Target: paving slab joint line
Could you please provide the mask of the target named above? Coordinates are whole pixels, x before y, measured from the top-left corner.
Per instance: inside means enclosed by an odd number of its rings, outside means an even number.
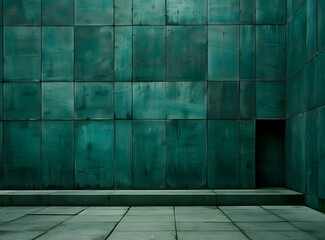
[[[113,228],[108,234],[105,239],[106,240],[108,239],[115,230],[122,220],[127,214],[131,208],[132,207],[128,207],[127,211],[124,213],[122,217]]]

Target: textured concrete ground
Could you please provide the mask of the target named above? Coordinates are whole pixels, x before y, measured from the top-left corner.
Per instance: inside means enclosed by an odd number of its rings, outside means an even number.
[[[304,206],[243,206],[219,207],[78,207],[0,207],[0,239],[20,240],[27,239],[76,239],[81,240],[85,239],[134,240],[160,239],[165,240],[191,240],[224,239],[228,240],[251,239],[261,240],[266,239],[293,239],[298,240],[325,239],[325,214],[319,212]]]

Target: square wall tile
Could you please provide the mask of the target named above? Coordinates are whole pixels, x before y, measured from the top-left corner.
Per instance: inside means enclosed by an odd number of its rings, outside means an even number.
[[[73,122],[69,121],[43,121],[42,128],[42,182],[44,188],[57,189],[74,189],[74,126]]]
[[[286,1],[280,0],[256,0],[256,23],[259,24],[285,24]]]
[[[239,163],[239,122],[235,120],[209,120],[208,124],[208,184],[209,188],[238,188],[240,183]]]
[[[113,0],[75,0],[75,21],[76,25],[113,25]]]
[[[207,63],[206,56],[206,49],[207,45],[206,40],[206,27],[202,26],[189,26],[185,27],[177,26],[171,26],[167,28],[167,81],[206,81],[206,67]]]
[[[39,121],[8,121],[4,123],[4,140],[4,185],[5,189],[36,189],[41,187],[41,127]]]
[[[208,79],[213,81],[224,80],[239,80],[239,30],[238,26],[208,26],[208,71],[209,69]]]
[[[114,65],[114,80],[117,81],[132,81],[133,67],[132,69],[133,53],[132,44],[133,36],[132,38],[133,33],[132,26],[116,26],[115,29],[115,34],[114,39],[115,37],[114,52],[115,53],[114,60],[115,64]]]
[[[117,189],[128,189],[132,188],[132,149],[133,143],[132,145],[133,134],[132,136],[133,131],[132,120],[115,120],[115,140],[114,144],[115,148],[114,153],[115,151],[115,180]]]
[[[206,155],[206,120],[172,120],[167,122],[167,182],[168,188],[186,189],[187,188],[201,188],[206,186],[207,182],[206,174],[207,170]]]
[[[202,24],[206,24],[207,17],[206,16],[206,1],[188,0],[167,0],[167,24],[174,25],[182,25],[187,24],[191,25]]]
[[[316,59],[317,68],[316,73],[317,73],[316,82],[316,88],[317,104],[320,105],[325,103],[325,96],[324,92],[325,86],[325,73],[324,69],[325,63],[325,52],[324,50],[321,54],[320,53]]]
[[[0,120],[4,119],[3,118],[3,85],[4,84],[0,83]]]
[[[133,77],[135,81],[144,81],[165,80],[165,27],[158,27],[146,26],[144,27],[134,27],[133,30]]]
[[[74,87],[73,83],[42,83],[42,115],[43,119],[74,119]]]
[[[206,95],[207,85],[205,82],[168,82],[166,86],[166,119],[205,119],[207,115]]]
[[[164,25],[165,23],[166,14],[165,9],[165,1],[157,0],[133,0],[133,24],[136,25]]]
[[[132,25],[133,19],[132,21],[133,5],[133,0],[114,0],[114,24],[117,25]]]
[[[239,101],[239,86],[238,82],[210,82],[208,85],[208,119],[238,119]]]
[[[255,80],[255,68],[256,64],[255,59],[255,43],[256,45],[255,36],[255,26],[249,25],[244,25],[240,26],[240,50],[239,63],[240,67],[239,72],[240,80]]]
[[[148,83],[144,82],[140,82],[138,83],[133,83],[133,117],[136,119],[165,119],[165,83],[161,82],[152,82]]]
[[[133,121],[133,189],[158,189],[165,188],[166,182],[166,153],[165,146],[166,142],[165,129],[165,121]]]
[[[132,115],[133,103],[132,94],[133,86],[131,82],[123,83],[118,82],[114,84],[114,104],[115,116],[114,114],[115,119],[132,119]]]
[[[113,48],[113,27],[75,27],[75,77],[76,81],[112,81],[114,73]]]
[[[75,108],[76,118],[81,119],[108,119],[106,118],[112,119],[114,115],[113,96],[113,83],[76,83],[75,90]]]
[[[4,81],[40,81],[41,63],[41,34],[40,27],[4,27]]]
[[[96,189],[103,188],[105,189],[114,187],[114,121],[77,121],[75,127],[75,168],[76,166],[75,175],[75,180],[76,188],[86,189],[87,188]]]
[[[212,0],[208,0],[209,3],[208,8],[208,18],[209,24],[239,24],[239,13],[240,13],[239,9],[240,3],[239,5],[239,0],[217,0],[219,1]]]
[[[255,87],[255,82],[240,82],[240,118],[243,119],[254,119],[255,117],[255,92],[256,94]]]
[[[74,23],[74,0],[42,0],[42,24],[45,25],[73,25]]]
[[[73,81],[74,77],[74,31],[73,27],[43,27],[42,30],[42,81]]]
[[[5,83],[4,86],[4,119],[8,120],[10,119],[14,120],[29,119],[40,119],[41,103],[40,89],[41,87],[39,83]]]
[[[256,82],[256,118],[285,118],[285,86],[283,82]]]
[[[259,80],[285,80],[285,27],[281,25],[261,25],[256,27],[256,78]]]
[[[40,25],[41,11],[41,0],[3,0],[3,21],[4,25]]]
[[[254,24],[255,22],[256,13],[255,12],[255,0],[240,0],[240,23],[243,24]]]

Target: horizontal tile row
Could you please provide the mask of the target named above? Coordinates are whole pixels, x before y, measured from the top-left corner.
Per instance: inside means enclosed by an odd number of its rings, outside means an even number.
[[[0,84],[0,119],[9,120],[55,119],[59,120],[80,119],[207,119],[236,119],[273,118],[284,118],[285,108],[284,94],[285,86],[283,82],[230,82],[212,82],[208,83],[200,82],[136,82],[110,83],[96,82],[71,83],[67,82],[43,83],[8,83]]]
[[[220,0],[216,1],[212,0],[189,0],[185,1],[179,0],[168,0],[164,1],[160,0],[1,0],[3,3],[3,25],[10,25],[85,25],[161,25],[168,24],[172,25],[183,24],[237,24],[241,23],[274,24],[285,24],[285,1],[281,0]]]
[[[280,25],[264,25],[258,26],[246,25],[244,26],[171,26],[103,27],[3,27],[3,77],[5,82],[48,81],[177,81],[209,81],[248,80],[285,80],[285,28]]]
[[[241,121],[219,120],[210,121],[200,120],[144,121],[107,121],[79,121],[75,122],[65,121],[16,121],[0,123],[0,129],[1,149],[3,144],[4,157],[0,165],[4,173],[0,179],[0,185],[6,189],[73,188],[133,188],[137,189],[192,188],[238,188],[247,187],[251,188],[255,186],[255,122],[251,120]]]

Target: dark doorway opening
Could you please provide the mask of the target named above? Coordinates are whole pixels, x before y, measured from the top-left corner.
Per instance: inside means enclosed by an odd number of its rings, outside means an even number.
[[[256,183],[257,187],[283,187],[283,168],[284,148],[284,144],[285,120],[257,120],[256,123]]]

